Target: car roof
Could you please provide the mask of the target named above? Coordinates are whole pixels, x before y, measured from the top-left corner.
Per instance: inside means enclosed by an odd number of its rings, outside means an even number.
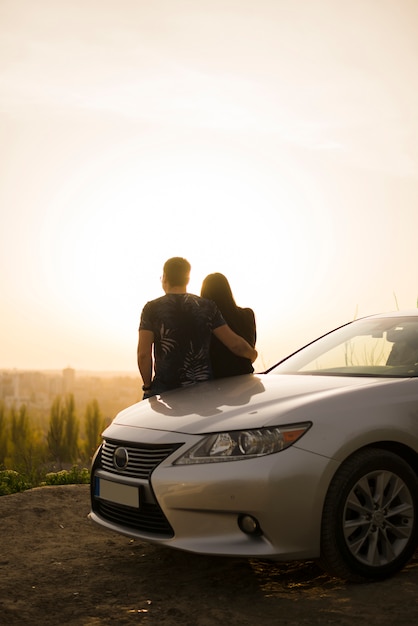
[[[403,310],[398,310],[391,312],[376,314],[365,317],[374,318],[387,318],[400,317],[398,318],[407,317],[418,317],[418,308],[413,309]]]

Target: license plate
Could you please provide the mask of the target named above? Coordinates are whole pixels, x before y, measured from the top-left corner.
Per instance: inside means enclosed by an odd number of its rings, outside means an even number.
[[[140,488],[110,481],[100,478],[96,478],[95,491],[95,495],[102,499],[118,504],[132,507],[139,508],[139,489]]]

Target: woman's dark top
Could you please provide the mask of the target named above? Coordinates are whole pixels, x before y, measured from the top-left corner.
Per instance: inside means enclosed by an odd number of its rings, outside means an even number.
[[[220,378],[234,376],[244,374],[253,373],[254,369],[250,360],[242,357],[237,356],[233,353],[221,342],[212,334],[210,349],[210,354],[213,374],[214,378]],[[256,339],[256,326],[254,313],[252,309],[246,308],[235,307],[233,312],[222,312],[223,317],[232,330],[237,334],[241,336],[254,348]]]

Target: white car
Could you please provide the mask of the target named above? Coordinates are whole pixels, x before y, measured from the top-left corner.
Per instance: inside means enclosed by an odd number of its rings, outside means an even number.
[[[413,555],[418,542],[418,310],[373,316],[351,322],[314,341],[264,373],[216,380],[172,391],[138,403],[120,412],[103,434],[103,441],[94,458],[91,475],[91,519],[109,529],[136,538],[192,552],[287,561],[317,559],[330,574],[357,582],[384,579],[401,569]]]

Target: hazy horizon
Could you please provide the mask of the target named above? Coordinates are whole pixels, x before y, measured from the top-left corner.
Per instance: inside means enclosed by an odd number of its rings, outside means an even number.
[[[189,292],[198,293],[206,274],[217,271],[227,275],[238,305],[254,309],[257,323],[257,371],[262,371],[315,337],[354,318],[374,313],[417,307],[418,288],[418,115],[418,4],[409,0],[354,0],[348,4],[327,0],[202,0],[196,4],[181,0],[121,0],[74,2],[67,0],[3,0],[0,4],[0,244],[1,274],[0,369],[51,370],[135,371],[138,321],[144,302],[162,295],[160,278],[164,261],[171,256],[186,256],[193,266]]]
[[[89,375],[94,375],[106,377],[113,376],[127,376],[140,377],[138,369],[128,370],[96,370],[71,368],[69,369],[74,369],[76,376]],[[44,374],[62,374],[68,367],[58,368],[23,368],[0,368],[0,373],[8,372],[25,373],[29,373],[38,372]]]

